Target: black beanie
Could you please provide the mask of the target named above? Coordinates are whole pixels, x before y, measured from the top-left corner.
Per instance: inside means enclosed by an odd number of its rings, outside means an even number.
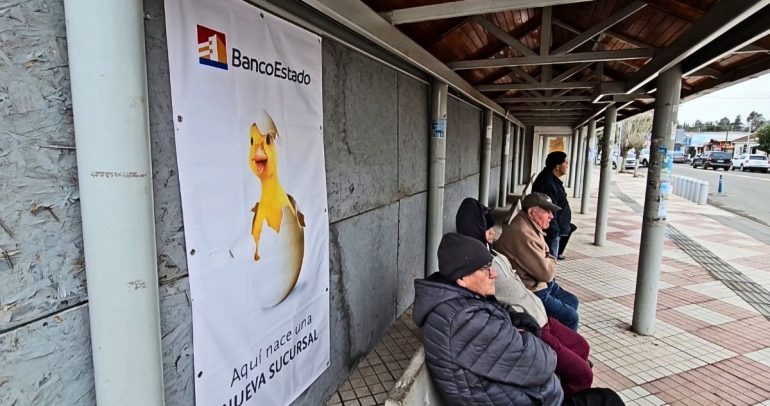
[[[481,204],[478,200],[469,197],[463,200],[456,214],[456,229],[458,233],[474,238],[485,244],[487,243],[486,236],[486,231],[494,226],[494,221],[490,209]]]
[[[486,245],[473,238],[456,233],[448,233],[443,236],[438,248],[437,254],[438,258],[439,272],[442,276],[451,281],[455,281],[463,277],[472,273],[481,268],[489,265],[494,260]]]

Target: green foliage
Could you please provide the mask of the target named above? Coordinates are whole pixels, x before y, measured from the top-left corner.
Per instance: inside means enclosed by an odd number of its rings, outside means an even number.
[[[759,145],[758,148],[763,151],[770,152],[770,125],[765,125],[757,131],[758,141]]]

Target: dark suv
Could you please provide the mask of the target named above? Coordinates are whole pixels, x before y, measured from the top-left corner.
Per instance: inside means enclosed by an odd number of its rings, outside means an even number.
[[[728,152],[720,151],[708,151],[694,158],[692,162],[692,167],[696,168],[701,165],[705,169],[711,168],[715,170],[722,167],[726,171],[730,169],[732,154]]]

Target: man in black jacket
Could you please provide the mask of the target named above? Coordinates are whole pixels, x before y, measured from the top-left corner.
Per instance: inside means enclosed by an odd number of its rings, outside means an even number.
[[[555,151],[548,154],[546,158],[545,168],[539,173],[532,185],[532,191],[543,193],[549,196],[554,204],[562,208],[560,211],[554,212],[554,216],[550,223],[550,227],[546,231],[545,241],[548,246],[550,254],[560,260],[565,259],[563,253],[571,235],[576,229],[575,225],[571,223],[571,211],[567,197],[567,195],[560,177],[566,174],[568,170],[569,164],[566,153],[559,151]]]
[[[507,406],[514,405],[597,405],[607,406],[624,405],[616,393],[608,389],[589,389],[565,399],[558,379],[554,374],[557,356],[550,347],[538,338],[540,331],[539,324],[530,315],[519,313],[494,298],[497,272],[492,266],[492,256],[484,244],[473,238],[454,233],[444,235],[438,249],[439,271],[425,280],[416,280],[413,319],[422,328],[426,362],[432,378],[447,405]]]

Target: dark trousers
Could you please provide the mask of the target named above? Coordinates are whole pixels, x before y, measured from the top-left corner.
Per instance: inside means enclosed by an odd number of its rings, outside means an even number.
[[[562,256],[564,251],[571,236],[571,235],[577,228],[574,224],[570,224],[570,229],[567,234],[563,234],[558,236],[554,235],[546,235],[545,238],[546,244],[548,245],[550,254],[556,257]]]
[[[577,296],[561,288],[555,280],[548,283],[547,288],[533,292],[537,296],[541,299],[547,314],[560,322],[574,331],[577,331],[579,320],[577,310],[579,303]]]
[[[623,406],[625,404],[616,392],[610,389],[604,388],[592,388],[570,396],[566,396],[562,405],[567,406]]]
[[[555,372],[559,377],[566,397],[590,388],[593,380],[593,373],[588,362],[590,348],[588,343],[581,335],[567,327],[553,317],[549,317],[547,323],[541,328],[541,339],[553,349],[557,356],[557,362]]]

